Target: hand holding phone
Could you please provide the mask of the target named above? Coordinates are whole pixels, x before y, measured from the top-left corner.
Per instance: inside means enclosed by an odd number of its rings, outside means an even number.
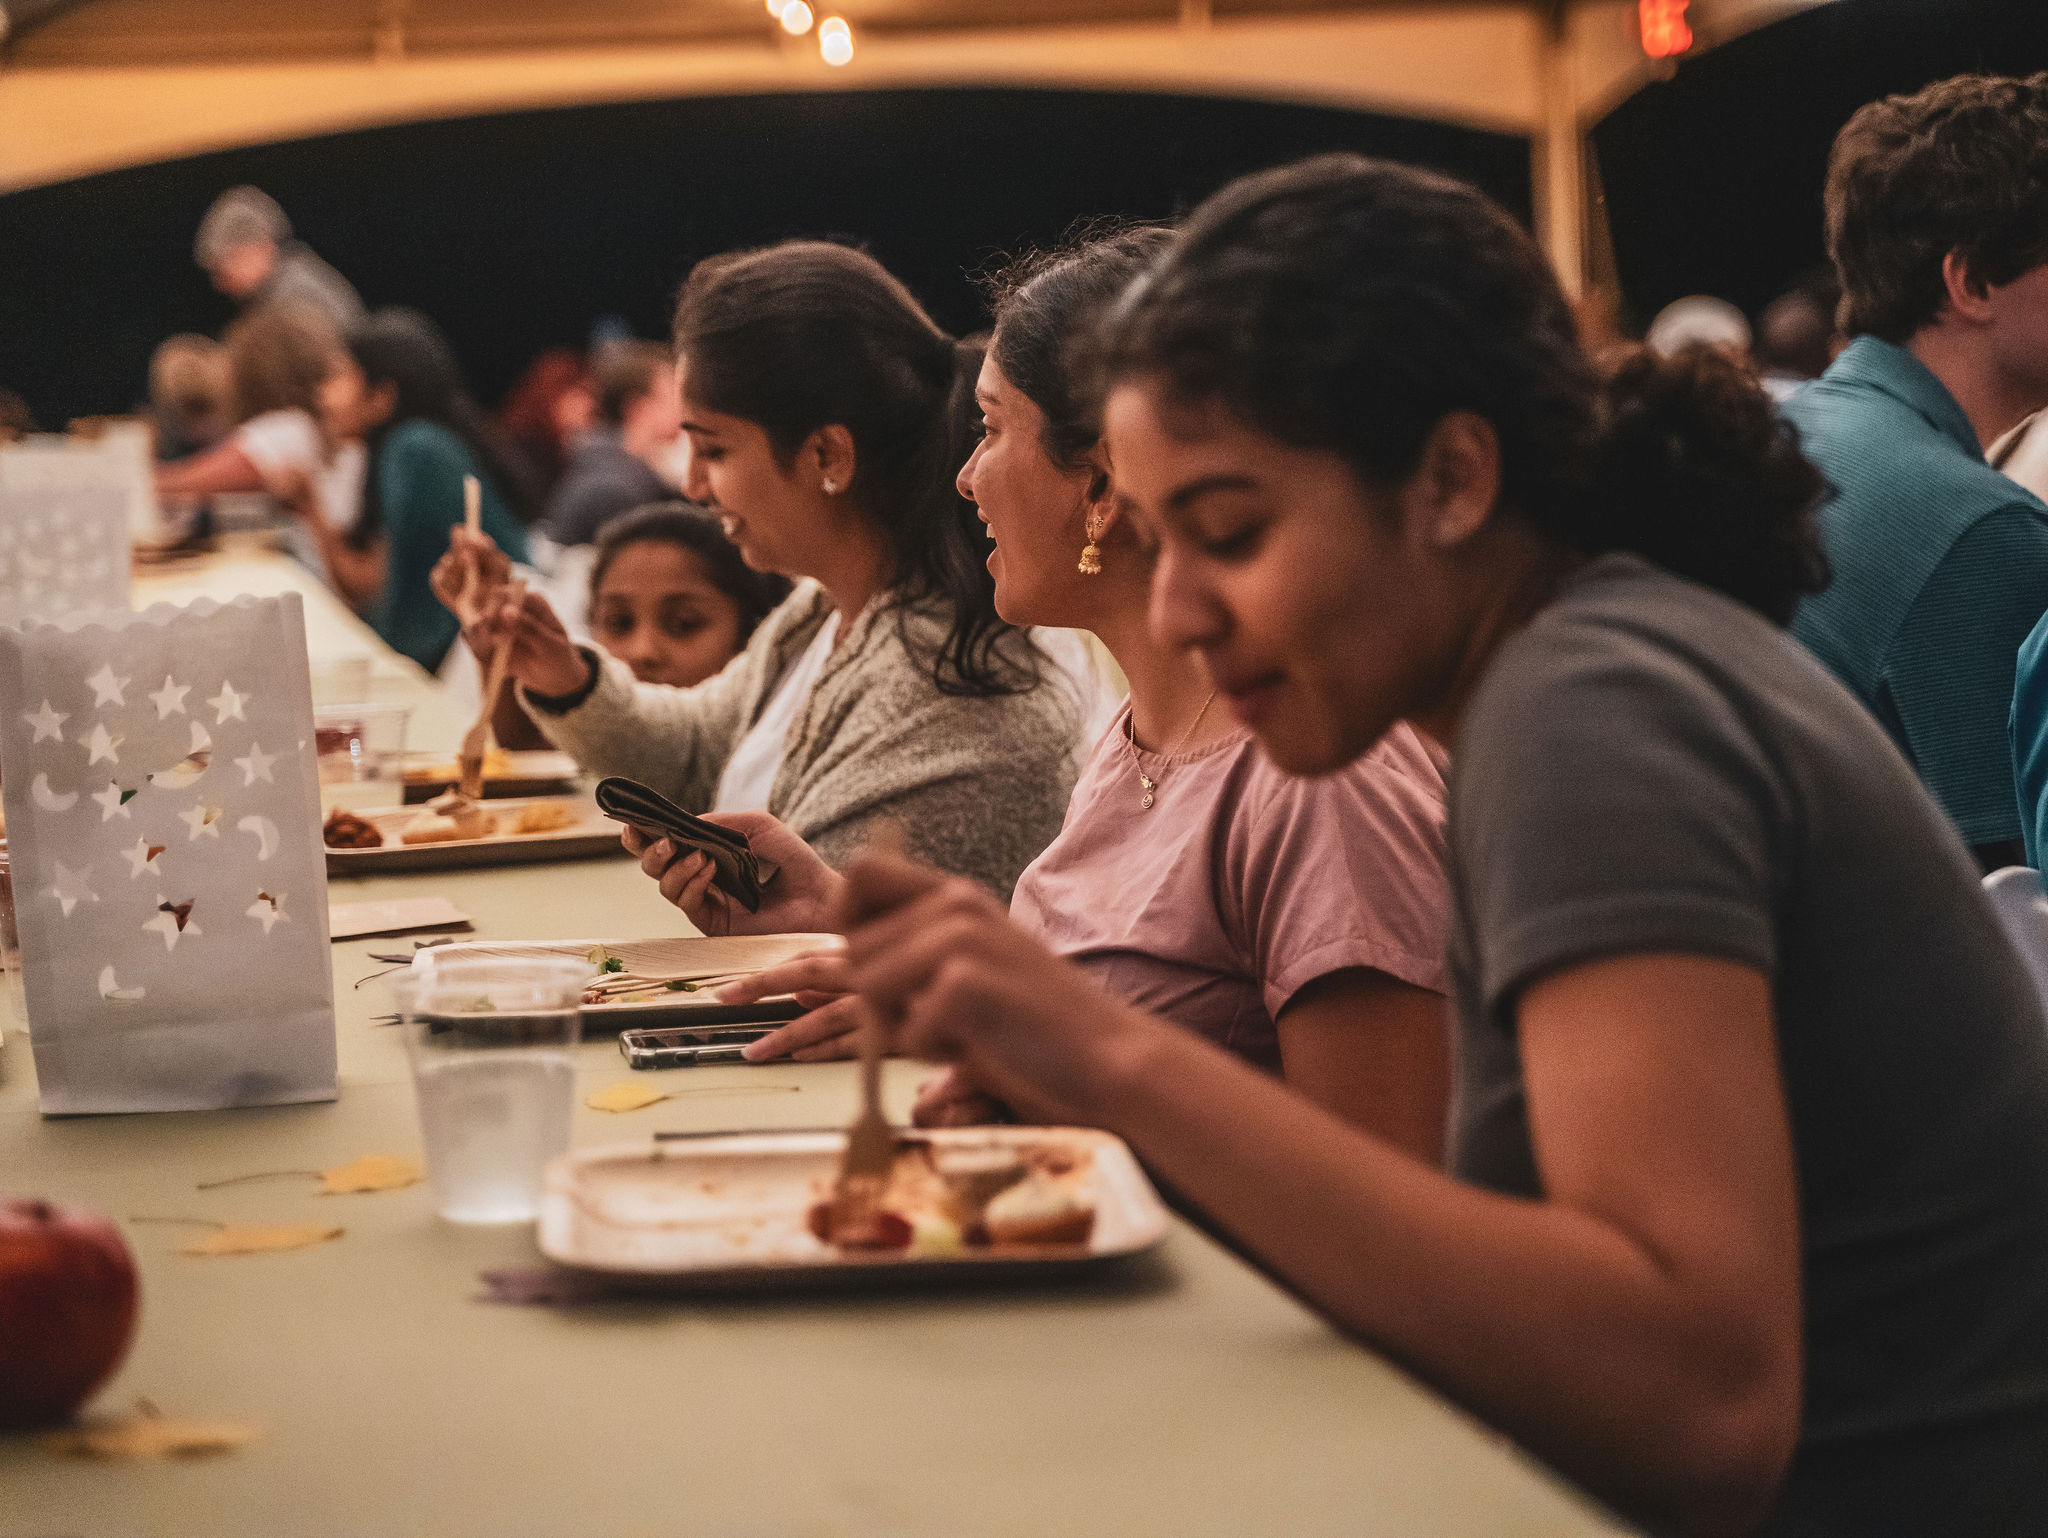
[[[667,839],[679,850],[704,853],[714,864],[713,884],[751,913],[760,911],[763,887],[775,877],[777,867],[758,858],[743,835],[687,812],[651,788],[625,777],[607,777],[596,786],[596,803],[608,817],[636,828],[651,839]]]

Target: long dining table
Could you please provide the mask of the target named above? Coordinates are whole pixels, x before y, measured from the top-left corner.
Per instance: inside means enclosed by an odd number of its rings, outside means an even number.
[[[734,1538],[1211,1535],[1595,1535],[1628,1530],[1534,1460],[1329,1324],[1195,1227],[1176,1219],[1157,1251],[1099,1276],[1050,1283],[526,1305],[487,1301],[481,1272],[541,1266],[529,1226],[467,1227],[436,1219],[426,1187],[322,1197],[306,1178],[206,1184],[259,1172],[316,1170],[372,1154],[420,1156],[408,1066],[371,953],[409,950],[410,940],[368,939],[331,945],[341,1090],[333,1103],[217,1112],[43,1119],[28,1041],[16,1020],[0,1050],[0,1195],[35,1195],[112,1216],[135,1254],[142,1312],[133,1351],[91,1411],[116,1414],[144,1401],[165,1415],[245,1423],[259,1434],[240,1449],[205,1458],[87,1461],[57,1456],[34,1434],[0,1435],[0,1538],[503,1538],[690,1533]],[[333,880],[333,902],[443,896],[468,913],[480,938],[640,937],[689,932],[628,859]],[[616,1116],[581,1104],[588,1093],[630,1076],[610,1037],[580,1047],[574,1144],[645,1143],[657,1131],[841,1126],[853,1113],[855,1076],[845,1064],[697,1067],[657,1076],[670,1099]],[[137,583],[137,603],[292,588],[305,594],[314,671],[375,637],[280,556],[243,552]],[[194,1229],[135,1221],[150,1217],[343,1226],[340,1239],[287,1253],[202,1257],[178,1253]],[[453,741],[463,725],[424,674],[378,648],[372,689],[410,704],[427,745]],[[890,1063],[885,1100],[901,1119],[925,1068]]]

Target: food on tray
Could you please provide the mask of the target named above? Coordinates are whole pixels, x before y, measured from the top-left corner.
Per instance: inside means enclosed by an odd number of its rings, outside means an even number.
[[[355,813],[342,809],[335,809],[328,817],[323,828],[323,840],[327,847],[341,849],[370,849],[383,847],[385,837],[372,823]]]
[[[814,1236],[845,1249],[911,1249],[942,1251],[967,1246],[1084,1244],[1093,1232],[1095,1209],[1090,1183],[1093,1167],[1062,1150],[1004,1147],[935,1149],[933,1143],[918,1137],[900,1144],[873,1230],[858,1237],[837,1238],[831,1231],[835,1206],[829,1194],[811,1206],[806,1222]]]
[[[521,807],[515,816],[510,831],[515,834],[537,834],[558,831],[572,825],[577,820],[573,806],[561,801],[535,801]]]
[[[492,836],[498,826],[495,816],[472,803],[448,809],[431,802],[407,822],[400,832],[401,844],[415,845],[483,839]]]
[[[1094,1208],[1069,1186],[1043,1173],[1035,1173],[991,1198],[984,1209],[982,1222],[991,1244],[1072,1244],[1085,1242],[1093,1229]]]
[[[454,781],[460,779],[461,769],[459,761],[451,759],[420,766],[410,766],[405,777],[416,782]],[[507,751],[493,744],[485,751],[482,772],[486,778],[505,777],[511,773],[512,761]]]

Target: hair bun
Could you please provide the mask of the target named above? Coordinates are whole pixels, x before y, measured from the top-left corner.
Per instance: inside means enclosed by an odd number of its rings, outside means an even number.
[[[1802,596],[1824,587],[1830,574],[1813,514],[1833,489],[1799,450],[1797,435],[1748,368],[1720,350],[1696,345],[1664,358],[1646,348],[1632,348],[1610,357],[1602,391],[1602,430],[1595,467],[1593,548],[1629,548],[1675,571],[1719,589],[1785,624]]]

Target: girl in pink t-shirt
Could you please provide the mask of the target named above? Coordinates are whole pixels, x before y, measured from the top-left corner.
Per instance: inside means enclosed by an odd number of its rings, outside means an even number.
[[[1447,898],[1443,864],[1444,781],[1436,752],[1404,724],[1342,772],[1314,780],[1289,778],[1262,756],[1251,733],[1213,705],[1214,687],[1195,658],[1152,639],[1146,613],[1155,552],[1121,512],[1095,429],[1071,377],[1066,346],[1166,241],[1166,232],[1146,227],[1019,263],[996,282],[996,331],[976,388],[986,432],[958,479],[990,528],[997,609],[1008,622],[1092,631],[1129,679],[1132,694],[1088,757],[1060,834],[1019,879],[1011,908],[1017,923],[1125,1000],[1212,1039],[1422,1158],[1439,1159],[1448,1081],[1447,1026],[1441,994]],[[724,819],[780,865],[782,895],[753,916],[724,903],[696,858],[672,862],[663,846],[642,850],[644,868],[709,932],[827,928],[839,878],[773,819],[739,813]],[[831,995],[844,976],[837,957],[812,957],[728,990],[736,1003],[798,987],[818,1009],[748,1048],[750,1058],[846,1056],[859,1002]],[[921,1120],[970,1121],[995,1109],[945,1078],[926,1088]]]

